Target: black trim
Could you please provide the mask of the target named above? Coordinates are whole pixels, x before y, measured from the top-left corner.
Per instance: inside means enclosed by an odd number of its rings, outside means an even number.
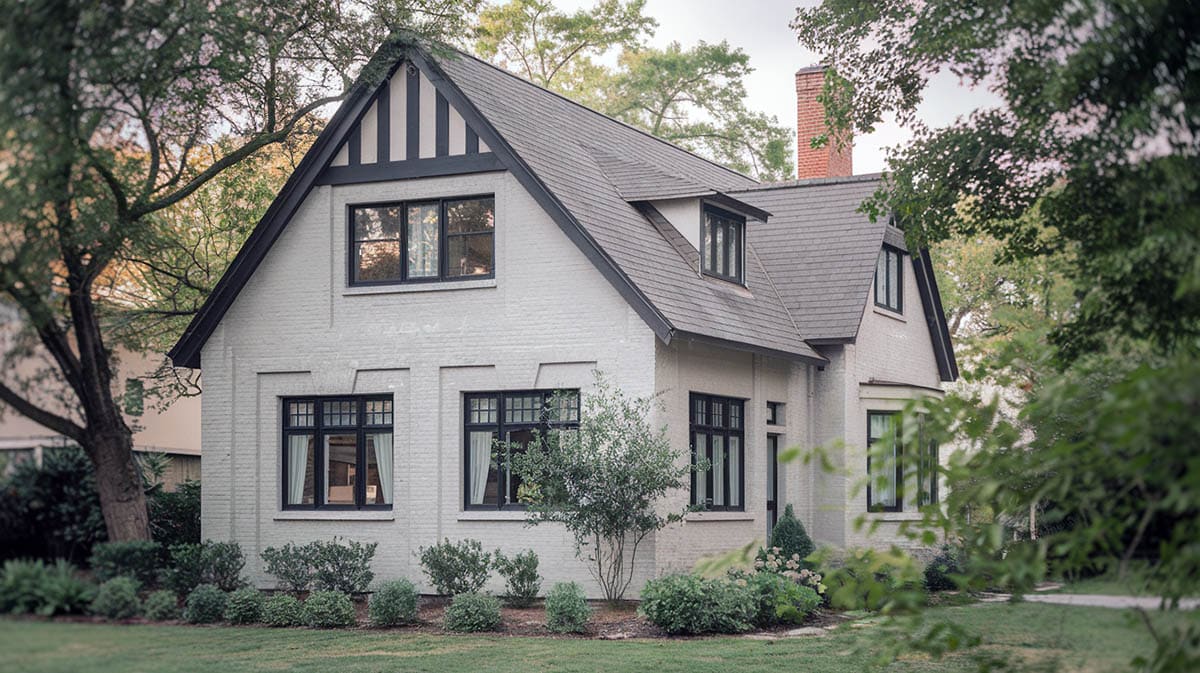
[[[705,493],[709,495],[702,504],[696,501],[696,470],[691,470],[689,501],[691,505],[709,511],[745,511],[746,498],[745,479],[745,458],[747,449],[745,441],[745,399],[691,392],[688,399],[689,431],[689,448],[692,466],[696,466],[697,458],[696,436],[701,435],[707,437],[704,459],[710,463],[710,468],[705,474]],[[713,438],[723,438],[723,461],[719,467],[724,472],[722,499],[723,505],[711,505],[713,489],[713,476],[718,467],[713,460]],[[736,506],[730,506],[729,445],[732,438],[738,439],[738,486],[739,500]],[[722,411],[722,422],[718,424],[709,422],[713,416],[713,405],[718,405]],[[697,418],[696,403],[702,401],[705,409],[703,418]],[[731,422],[736,407],[738,419],[737,428]]]
[[[377,143],[376,164],[383,164],[390,161],[390,78],[383,81],[377,97]]]
[[[778,454],[781,435],[777,433],[767,433],[767,450],[768,472],[771,478],[768,479],[766,504],[767,518],[767,542],[769,543],[774,528],[778,521],[779,505],[779,469]]]
[[[406,71],[406,160],[415,160],[420,158],[420,70],[416,67],[410,67]]]
[[[880,283],[878,257],[873,276],[872,292],[875,306],[902,315],[904,304],[904,261],[907,255],[903,250],[890,245],[884,244],[881,249],[880,256],[885,260],[883,281],[884,287],[884,296],[881,302],[879,290]],[[897,264],[896,273],[896,280],[897,284],[896,291],[897,302],[894,306],[890,304],[887,295],[891,292],[889,283],[890,277],[889,271],[893,258]]]
[[[758,220],[765,223],[772,214],[770,212],[757,207],[723,193],[714,191],[713,193],[704,197],[706,201],[711,201],[719,207],[723,209],[728,210],[740,215]]]
[[[704,203],[701,210],[701,243],[705,241],[710,215],[725,221],[725,225],[719,225],[725,232],[724,238],[726,245],[718,249],[717,237],[715,229],[711,236],[709,248],[710,267],[705,265],[705,256],[701,253],[701,271],[705,275],[744,285],[745,269],[746,216],[716,206],[709,203]],[[732,262],[737,261],[737,274],[728,274],[716,270],[718,254],[720,255],[721,267],[728,270]],[[730,232],[736,232],[732,245],[728,245]]]
[[[353,166],[330,166],[316,179],[314,184],[323,185],[359,184],[386,181],[460,174],[468,174],[503,171],[506,166],[492,153],[481,154],[446,156]]]
[[[778,426],[786,424],[780,422],[781,418],[780,412],[784,409],[784,403],[769,401],[765,404],[767,405],[766,418],[766,425],[771,426]]]
[[[471,482],[470,441],[470,431],[494,431],[493,446],[509,432],[525,430],[538,430],[544,433],[552,429],[565,429],[578,428],[581,411],[580,404],[580,394],[578,389],[532,389],[498,391],[466,392],[462,394],[462,443],[463,447],[462,480],[463,489],[462,500],[464,511],[524,510],[526,506],[520,503],[506,503],[507,494],[500,491],[506,466],[498,463],[498,484],[495,504],[471,504],[470,499]],[[543,397],[539,422],[504,422],[505,398],[540,395]],[[553,422],[549,417],[549,404],[554,395],[560,393],[574,394],[575,398],[575,421]],[[470,400],[494,398],[496,419],[494,423],[470,423]]]
[[[468,125],[466,129],[465,152],[469,155],[479,154],[479,138],[476,132]]]
[[[282,510],[294,511],[329,510],[339,511],[352,510],[393,510],[396,496],[394,491],[391,504],[366,503],[366,488],[367,460],[365,435],[370,431],[388,431],[392,434],[393,466],[392,483],[395,484],[395,443],[396,439],[395,426],[396,406],[392,394],[374,394],[370,395],[295,396],[280,398],[281,464],[279,503]],[[356,471],[354,489],[355,505],[324,504],[325,483],[323,435],[356,434],[356,465],[363,468]],[[289,464],[288,438],[297,435],[311,435],[313,444],[313,501],[311,505],[287,503]],[[355,402],[356,423],[351,426],[325,426],[321,404],[334,401]],[[370,401],[386,401],[391,403],[392,424],[366,424],[366,403]],[[313,424],[309,426],[289,426],[288,404],[313,402]]]
[[[904,448],[901,440],[902,434],[901,423],[898,412],[892,411],[868,410],[866,421],[867,453],[867,480],[866,498],[867,512],[901,512],[903,508],[903,456]],[[896,467],[895,468],[895,488],[896,494],[895,505],[890,506],[876,505],[872,504],[871,447],[876,440],[871,437],[871,417],[876,415],[897,417],[892,427]]]
[[[692,332],[677,331],[674,338],[712,345],[737,351],[752,353],[774,358],[788,360],[796,360],[818,365],[827,365],[830,361],[819,354],[811,355],[781,350]]]
[[[958,378],[959,373],[952,342],[928,248],[921,248],[918,254],[913,256],[914,277],[922,303],[927,325],[929,329],[941,381],[952,382]]]
[[[347,142],[348,152],[348,164],[351,166],[357,166],[361,164],[361,135],[362,131],[360,126],[355,126],[351,131]]]
[[[347,285],[353,287],[398,285],[494,278],[496,269],[495,231],[466,234],[449,234],[447,230],[446,203],[476,200],[491,200],[493,217],[495,216],[495,194],[477,194],[405,201],[346,203],[347,245],[348,260],[347,271]],[[358,269],[358,245],[361,241],[355,238],[354,221],[354,210],[374,207],[398,207],[401,211],[400,239],[400,266],[397,277],[383,280],[367,281],[356,280],[355,276]],[[438,204],[438,264],[437,275],[410,278],[408,266],[408,206]],[[491,240],[491,272],[486,274],[462,275],[450,275],[448,267],[449,240],[453,236],[489,236]]]
[[[436,95],[435,126],[435,155],[440,157],[449,155],[449,106],[447,100],[439,91]]]

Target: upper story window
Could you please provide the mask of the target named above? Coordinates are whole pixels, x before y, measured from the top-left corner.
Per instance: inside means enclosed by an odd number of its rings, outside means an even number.
[[[284,398],[283,403],[282,503],[285,509],[336,509],[391,508],[393,501],[393,402],[391,396],[349,396],[328,398]]]
[[[706,204],[703,211],[702,244],[702,270],[706,274],[739,283],[743,282],[743,270],[745,218],[730,212]]]
[[[784,407],[783,403],[767,401],[766,425],[784,425],[784,420],[783,411]]]
[[[579,394],[577,390],[551,391],[535,391],[468,393],[464,398],[465,453],[464,458],[464,504],[467,509],[514,509],[524,507],[526,493],[518,474],[512,470],[506,457],[497,450],[497,442],[504,442],[512,451],[519,451],[521,446],[533,440],[539,432],[574,429],[579,427]]]
[[[350,285],[362,285],[433,281],[492,276],[494,271],[495,200],[493,196],[474,197],[351,206]]]
[[[692,464],[696,465],[706,459],[708,469],[692,471],[691,505],[707,510],[744,510],[743,488],[744,458],[743,451],[744,429],[744,400],[692,393],[690,397],[690,419]]]
[[[885,246],[881,251],[877,261],[874,291],[876,305],[883,308],[900,313],[903,309],[902,285],[903,281],[902,269],[903,253],[896,249]]]

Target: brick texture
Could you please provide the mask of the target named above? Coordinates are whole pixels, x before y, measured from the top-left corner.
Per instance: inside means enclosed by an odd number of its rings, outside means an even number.
[[[818,99],[823,87],[825,69],[819,65],[799,70],[795,76],[797,102],[797,177],[801,179],[849,176],[853,174],[852,159],[852,144],[848,141],[838,150],[836,141],[833,137],[822,147],[814,149],[811,145],[812,139],[827,132],[824,108]]]

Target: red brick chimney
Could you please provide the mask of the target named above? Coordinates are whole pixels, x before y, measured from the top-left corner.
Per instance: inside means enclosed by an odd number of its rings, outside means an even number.
[[[812,138],[827,132],[824,109],[818,98],[823,88],[826,66],[816,65],[800,69],[795,76],[797,100],[797,175],[799,179],[849,176],[853,174],[852,163],[852,145],[848,141],[841,150],[836,149],[836,140],[832,137],[823,147],[815,149],[811,147]]]

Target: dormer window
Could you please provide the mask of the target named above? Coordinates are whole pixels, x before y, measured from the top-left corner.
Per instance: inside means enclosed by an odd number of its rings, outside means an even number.
[[[898,313],[902,313],[903,304],[902,285],[903,280],[901,263],[903,259],[903,253],[896,249],[886,246],[881,251],[877,261],[874,292],[876,306]]]
[[[705,274],[738,283],[743,283],[743,268],[745,217],[709,205],[705,205],[703,210],[702,243],[702,270]]]

